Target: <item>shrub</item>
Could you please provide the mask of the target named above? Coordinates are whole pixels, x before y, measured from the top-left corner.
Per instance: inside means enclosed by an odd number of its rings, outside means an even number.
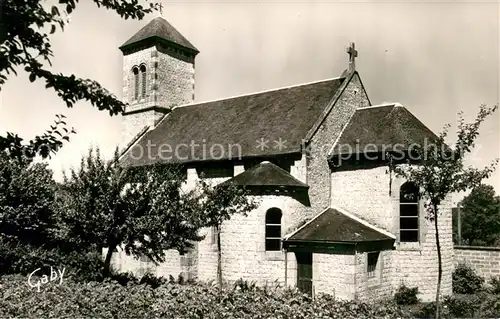
[[[394,298],[395,303],[399,305],[412,305],[418,303],[417,293],[418,294],[419,293],[418,288],[419,287],[410,288],[402,284],[395,293]]]
[[[473,294],[483,290],[484,278],[478,275],[477,275],[476,271],[469,266],[464,264],[461,264],[457,266],[452,275],[453,292],[457,294]]]
[[[166,284],[169,282],[168,279],[166,279],[161,277],[157,277],[152,274],[148,272],[140,279],[139,284],[145,284],[151,286],[154,290],[162,285]]]
[[[435,316],[436,304],[435,302],[424,302],[426,303],[421,303],[417,309],[412,312],[413,318],[422,318],[420,319],[434,318]],[[445,309],[441,303],[440,310],[441,318],[450,318],[450,315],[446,307]]]
[[[443,301],[443,305],[447,307],[451,315],[461,318],[469,318],[473,317],[477,314],[481,307],[481,298],[477,295],[454,295],[445,297]]]
[[[482,302],[480,317],[485,318],[500,318],[500,294],[494,295],[489,294],[491,295],[486,295]]]
[[[491,277],[489,284],[490,284],[490,291],[492,294],[496,294],[500,295],[500,277],[498,276],[496,277]]]
[[[342,318],[350,319],[359,318],[363,319],[370,318],[410,318],[409,314],[393,304],[380,304],[375,305],[354,301],[336,301],[332,296],[320,295],[314,300],[294,289],[277,289],[272,291],[261,289],[243,291],[230,288],[219,289],[218,287],[199,283],[187,285],[181,285],[174,283],[165,283],[155,289],[146,284],[129,284],[125,287],[113,280],[108,279],[103,282],[78,283],[70,279],[64,281],[61,285],[54,283],[43,285],[39,294],[27,285],[25,276],[0,276],[0,313],[2,317],[33,318],[43,317],[56,318],[80,318],[84,317],[113,318],[175,318],[182,319],[213,318],[235,319],[268,318],[282,319],[287,318],[303,319],[308,318]]]
[[[19,243],[16,243],[0,238],[0,274],[16,274],[28,275],[40,267],[40,273],[50,273],[50,267],[58,268],[60,269],[65,268],[65,277],[72,277],[77,280],[85,281],[94,280],[102,280],[102,273],[103,263],[101,255],[96,252],[89,252],[85,253],[73,251],[65,253],[57,249],[44,249],[40,247]]]
[[[122,286],[136,285],[139,284],[139,281],[132,272],[116,272],[112,271],[111,277],[107,279],[108,283],[110,281],[114,281]]]
[[[234,284],[234,289],[238,289],[242,291],[248,291],[255,290],[256,288],[256,283],[254,282],[249,283],[249,282],[240,278]]]

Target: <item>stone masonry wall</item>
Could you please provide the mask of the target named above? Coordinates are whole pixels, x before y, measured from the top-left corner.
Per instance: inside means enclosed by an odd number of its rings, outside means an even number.
[[[286,257],[283,251],[271,252],[265,252],[265,213],[269,208],[276,207],[282,209],[282,237],[295,229],[297,221],[303,220],[305,208],[302,204],[290,197],[273,195],[274,196],[259,196],[260,207],[245,216],[236,215],[222,225],[221,232],[222,260],[223,279],[227,281],[234,281],[240,278],[262,284],[272,284],[275,280],[284,285],[286,273],[287,279],[287,284],[292,286],[296,285],[296,262],[294,253],[288,253]],[[203,228],[199,234],[206,235],[205,239],[197,243],[195,249],[184,257],[174,250],[167,250],[167,261],[157,266],[147,262],[138,260],[121,252],[114,254],[113,264],[120,271],[131,271],[141,276],[147,268],[158,276],[166,277],[171,276],[177,278],[181,273],[186,279],[190,273],[196,272],[195,278],[201,281],[216,280],[217,270],[217,243],[213,235],[213,228]],[[194,188],[199,178],[195,168],[189,168],[187,174],[187,180],[182,190],[187,191]],[[295,177],[304,180],[305,176],[304,160],[298,160],[291,169]],[[230,177],[206,179],[210,184],[215,185]],[[237,164],[233,173],[236,175],[244,171],[243,165]],[[285,272],[285,262],[288,266]]]
[[[466,246],[454,246],[454,266],[464,263],[475,269],[477,273],[488,281],[492,276],[496,277],[500,276],[500,247],[488,247]]]
[[[394,254],[394,251],[381,251],[379,257],[375,272],[375,277],[368,277],[368,253],[365,252],[356,254],[356,295],[357,299],[365,301],[372,301],[390,298],[393,293],[392,284],[393,268],[393,264],[391,260]]]
[[[259,207],[245,216],[235,215],[228,221],[224,222],[221,228],[222,270],[223,280],[232,281],[242,278],[249,281],[255,281],[259,284],[271,283],[277,280],[283,285],[285,278],[285,262],[287,266],[287,285],[296,285],[296,261],[294,253],[288,253],[286,257],[284,252],[265,252],[265,212],[272,207],[280,208],[283,214],[282,221],[282,236],[292,232],[300,221],[304,219],[305,207],[294,199],[283,196],[260,196],[256,199],[261,203]],[[214,229],[206,228],[200,232],[207,237],[198,244],[198,278],[202,281],[217,280],[217,243],[215,239]],[[291,169],[291,175],[305,182],[305,156],[300,160],[296,160]],[[234,172],[235,176],[244,171],[244,165],[239,164],[235,165]],[[192,185],[198,177],[194,171],[190,176],[188,171]],[[210,181],[215,184],[223,181],[224,179]]]
[[[270,195],[266,196],[259,196],[260,206],[246,216],[235,215],[221,226],[222,272],[223,280],[232,282],[242,278],[243,280],[254,281],[261,285],[277,283],[285,285],[285,261],[288,266],[287,279],[287,284],[295,284],[296,269],[295,260],[290,253],[286,261],[284,251],[265,251],[265,216],[268,209],[275,207],[282,211],[282,236],[284,236],[287,228],[291,225],[304,210],[303,205],[294,199],[285,196]]]
[[[352,171],[336,171],[332,173],[332,192],[331,205],[345,209],[358,217],[392,233],[399,237],[399,189],[403,181],[394,177],[392,181],[391,194],[389,195],[390,178],[386,171],[386,167],[369,168]],[[424,299],[432,299],[434,295],[437,281],[437,252],[435,242],[434,224],[424,218],[425,212],[421,202],[420,210],[421,214],[420,221],[420,243],[400,243],[398,238],[396,242],[396,250],[392,251],[391,257],[384,266],[392,268],[392,289],[395,290],[402,282],[411,287],[418,286],[421,293],[420,297]],[[451,203],[447,201],[441,206],[441,215],[439,219],[440,238],[443,266],[442,289],[443,296],[451,294],[451,276],[453,269],[453,252],[451,214]]]
[[[317,294],[323,293],[332,295],[336,298],[350,300],[354,299],[355,293],[354,285],[355,283],[355,255],[329,254],[325,254],[313,253],[313,285],[314,293]]]
[[[195,71],[194,64],[180,60],[168,52],[163,51],[166,53],[160,52],[158,54],[158,68],[157,72],[158,76],[157,82],[158,88],[158,94],[157,101],[159,106],[170,109],[176,106],[192,103],[194,99]]]
[[[151,70],[155,66],[152,63],[152,56],[156,50],[153,46],[130,54],[123,56],[123,102],[129,104],[125,110],[127,112],[151,106],[153,106],[153,95],[151,94],[152,88],[152,82],[149,78],[146,97],[138,101],[134,100],[134,81],[133,68],[141,65],[145,65],[149,74],[152,74]],[[156,120],[159,116],[153,111],[131,114],[122,116],[122,128],[120,146],[122,148],[126,146],[145,126],[153,126]]]
[[[123,101],[130,104],[126,109],[126,112],[140,110],[154,106],[169,109],[176,106],[190,103],[194,101],[194,63],[181,58],[176,57],[175,53],[163,48],[160,50],[154,46],[132,53],[128,54],[123,57]],[[141,131],[144,126],[148,126],[153,127],[164,115],[164,113],[152,110],[142,112],[129,114],[123,116],[121,147],[126,145]],[[138,101],[134,99],[134,83],[133,68],[145,65],[147,74],[147,82],[146,97],[141,97]]]
[[[330,169],[327,161],[330,151],[341,132],[352,116],[357,108],[363,107],[369,105],[369,101],[358,76],[354,75],[335,105],[312,138],[308,152],[307,175],[307,179],[306,183],[310,186],[309,193],[311,204],[308,217],[312,217],[330,206],[330,194],[331,190],[330,177]]]

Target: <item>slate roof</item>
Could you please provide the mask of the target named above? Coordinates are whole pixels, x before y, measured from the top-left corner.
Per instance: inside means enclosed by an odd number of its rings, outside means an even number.
[[[329,208],[322,213],[291,236],[284,240],[288,242],[313,242],[336,243],[356,243],[374,241],[378,241],[395,240],[384,233],[378,231],[374,228],[366,225],[333,208]]]
[[[275,164],[268,162],[263,162],[245,171],[219,185],[234,184],[242,186],[256,186],[289,187],[308,188],[309,186],[295,178],[289,173]]]
[[[362,108],[357,110],[344,130],[332,151],[333,156],[337,155],[350,154],[366,151],[379,150],[383,150],[383,145],[392,146],[402,144],[395,149],[406,150],[410,144],[415,143],[422,145],[427,138],[429,142],[437,138],[437,136],[403,106],[392,104],[382,106]],[[366,147],[369,143],[375,146]],[[385,150],[391,150],[390,146]],[[356,146],[359,141],[359,147]]]
[[[125,165],[134,166],[148,165],[158,162],[190,162],[258,157],[297,153],[301,151],[302,141],[321,115],[343,82],[344,78],[337,78],[317,82],[214,101],[178,107],[174,108],[154,129],[147,132],[124,155],[121,162]],[[267,141],[265,147],[257,147],[260,140]],[[198,147],[186,147],[192,143],[197,143]],[[277,142],[281,137],[282,147],[278,147]],[[148,140],[151,146],[148,148]]]
[[[138,43],[148,39],[155,38],[167,41],[188,49],[197,53],[199,52],[188,40],[167,21],[161,17],[156,17],[140,30],[120,47],[122,51],[131,46]]]

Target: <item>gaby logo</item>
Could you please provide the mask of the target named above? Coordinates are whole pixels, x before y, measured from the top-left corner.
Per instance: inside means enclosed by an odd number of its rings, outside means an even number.
[[[38,268],[34,271],[28,276],[28,285],[33,288],[37,287],[36,288],[39,293],[41,285],[47,284],[49,282],[55,281],[59,278],[59,285],[61,285],[63,281],[63,277],[65,269],[65,267],[64,266],[61,272],[59,269],[54,270],[51,265],[50,275],[50,281],[47,275],[42,275],[41,278],[37,280],[32,280],[32,276],[36,274],[41,268]]]

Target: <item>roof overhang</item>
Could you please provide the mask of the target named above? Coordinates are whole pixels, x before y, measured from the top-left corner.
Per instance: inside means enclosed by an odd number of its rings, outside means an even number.
[[[290,234],[284,237],[283,242],[283,248],[290,251],[299,251],[304,249],[308,250],[323,251],[350,252],[354,251],[375,249],[380,250],[393,249],[396,238],[392,233],[373,225],[346,211],[340,208],[327,208],[313,218],[308,222]]]
[[[174,48],[182,51],[190,55],[195,56],[200,52],[196,49],[192,49],[178,44],[158,36],[152,36],[145,38],[135,42],[130,43],[126,43],[120,46],[119,48],[122,52],[125,55],[129,54],[136,51],[136,50],[157,45],[158,44],[165,46]]]

